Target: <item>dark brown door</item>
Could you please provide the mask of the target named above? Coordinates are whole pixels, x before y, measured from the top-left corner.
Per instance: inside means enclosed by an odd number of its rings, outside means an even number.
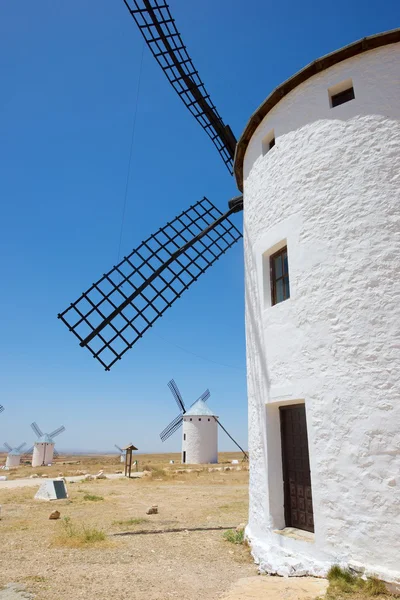
[[[286,526],[293,527],[313,532],[314,528],[310,468],[305,406],[303,404],[289,406],[280,408],[282,451],[284,490],[285,514]]]
[[[183,451],[183,458],[182,462],[185,463],[186,463],[186,451]]]

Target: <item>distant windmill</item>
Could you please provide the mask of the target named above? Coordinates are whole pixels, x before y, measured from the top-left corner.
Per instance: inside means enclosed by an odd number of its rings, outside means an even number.
[[[167,384],[178,406],[180,413],[160,434],[160,438],[164,443],[183,423],[182,460],[183,463],[195,464],[204,464],[218,462],[218,430],[217,425],[219,425],[228,436],[243,453],[245,458],[248,458],[246,453],[243,449],[234,439],[221,424],[218,418],[205,403],[210,396],[210,393],[208,389],[192,404],[187,411],[181,394],[174,380],[173,379]]]
[[[53,456],[57,454],[54,449],[55,441],[54,443],[54,438],[66,430],[63,425],[49,434],[42,432],[36,422],[32,422],[31,427],[38,438],[34,445],[32,460],[32,465],[33,467],[51,464],[53,460]]]
[[[116,447],[120,454],[120,462],[123,463],[125,462],[125,452],[122,448],[115,444],[114,446]]]
[[[16,447],[12,447],[6,442],[4,442],[4,447],[8,450],[8,455],[6,461],[6,467],[12,468],[13,467],[18,467],[20,464],[21,455],[25,453],[22,450],[26,444],[25,442]]]

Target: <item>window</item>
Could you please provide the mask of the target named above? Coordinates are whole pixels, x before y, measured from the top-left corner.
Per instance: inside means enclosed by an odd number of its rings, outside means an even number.
[[[262,151],[263,155],[267,154],[275,145],[275,137],[274,130],[272,130],[263,138],[262,143]]]
[[[190,421],[192,421],[192,418],[190,418]]]
[[[354,90],[353,83],[350,78],[335,85],[328,89],[329,98],[331,108],[333,108],[350,101],[355,99],[355,95]]]
[[[201,418],[197,419],[200,421],[201,421]]]
[[[210,418],[208,418],[209,423],[210,422]]]
[[[184,433],[183,438],[184,442],[186,439],[186,433]]]
[[[275,305],[289,298],[290,296],[289,277],[288,262],[287,245],[277,252],[270,256],[270,267],[271,289],[271,293],[272,305]]]

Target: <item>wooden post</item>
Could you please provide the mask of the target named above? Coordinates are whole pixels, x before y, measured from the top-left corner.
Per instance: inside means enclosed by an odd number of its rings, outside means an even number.
[[[133,450],[137,450],[137,448],[132,444],[131,444],[122,449],[125,451],[125,476],[126,476],[130,478],[131,477],[132,463],[132,456]]]

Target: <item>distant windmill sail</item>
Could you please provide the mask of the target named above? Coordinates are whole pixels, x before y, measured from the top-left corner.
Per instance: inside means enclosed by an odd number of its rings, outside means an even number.
[[[163,442],[173,435],[181,426],[183,421],[183,416],[186,412],[186,408],[184,404],[182,396],[176,383],[173,378],[167,384],[176,402],[181,413],[160,433],[160,437]],[[206,401],[210,396],[210,391],[207,389],[191,406],[199,400]]]
[[[108,370],[121,358],[189,287],[230,248],[243,236],[229,220],[229,216],[241,209],[242,197],[233,202],[231,208],[224,214],[206,198],[196,203],[143,242],[116,266],[103,276],[58,316],[80,342],[80,346],[87,347],[94,357]]]
[[[0,405],[0,413],[4,411],[4,409],[5,411],[4,406]]]

